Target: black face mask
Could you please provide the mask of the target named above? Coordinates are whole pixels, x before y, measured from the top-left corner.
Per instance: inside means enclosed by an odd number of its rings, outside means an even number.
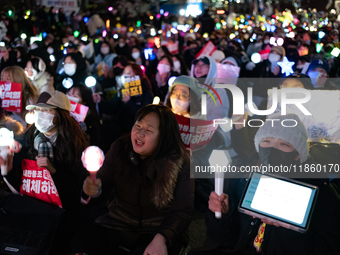
[[[282,165],[283,166],[287,166],[294,165],[298,163],[295,159],[298,154],[297,151],[289,152],[284,152],[278,149],[271,147],[264,148],[260,146],[259,149],[259,154],[260,160],[262,165],[268,166],[269,165],[274,166],[278,166]]]
[[[118,76],[119,76],[123,73],[124,69],[125,68],[115,67],[113,69],[115,75]]]

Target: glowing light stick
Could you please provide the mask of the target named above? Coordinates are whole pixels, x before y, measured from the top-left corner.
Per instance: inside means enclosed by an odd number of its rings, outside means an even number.
[[[231,158],[228,151],[220,150],[213,150],[209,159],[209,164],[217,169],[218,169],[219,166],[221,170],[223,167],[229,165],[230,161],[231,163]],[[222,195],[223,191],[224,181],[224,175],[223,171],[219,172],[215,170],[215,191],[218,196]],[[218,220],[222,217],[222,213],[220,212],[215,212],[215,216]]]
[[[253,53],[251,57],[252,62],[256,64],[260,63],[261,61],[261,55],[258,53]]]
[[[160,98],[157,96],[155,96],[153,100],[153,103],[151,104],[158,105],[160,102]]]
[[[96,174],[103,164],[105,157],[103,152],[99,147],[95,146],[90,146],[83,151],[81,159],[84,167],[90,172],[90,177],[94,182],[96,179]]]
[[[62,82],[63,87],[67,89],[71,88],[73,85],[73,80],[70,78],[64,78],[64,80]]]
[[[18,142],[14,140],[14,133],[6,128],[0,128],[0,155],[6,162],[7,160],[7,156],[12,154],[14,152],[19,152],[21,148],[21,146]],[[2,176],[6,176],[7,174],[7,165],[1,165],[1,174]]]
[[[285,56],[282,62],[278,62],[278,64],[282,69],[282,74],[286,73],[286,76],[288,76],[293,73],[295,72],[293,71],[292,66],[296,64],[294,62],[290,62]]]
[[[88,76],[85,80],[85,85],[90,88],[91,88],[93,94],[95,94],[95,90],[96,80],[93,76]],[[98,115],[99,113],[99,107],[97,102],[96,104],[96,108]]]

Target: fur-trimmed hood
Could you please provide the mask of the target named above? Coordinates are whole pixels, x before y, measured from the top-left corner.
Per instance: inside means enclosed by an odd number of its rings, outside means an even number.
[[[164,158],[156,161],[147,169],[146,174],[151,180],[154,183],[153,188],[153,193],[152,200],[155,206],[160,209],[164,209],[170,205],[174,198],[174,189],[175,189],[178,177],[184,162],[183,158],[177,159],[179,160],[174,161],[168,158]]]

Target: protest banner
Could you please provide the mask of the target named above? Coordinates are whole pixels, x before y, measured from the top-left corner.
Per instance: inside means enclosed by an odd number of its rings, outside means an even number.
[[[214,121],[209,121],[198,119],[192,119],[179,115],[175,114],[179,125],[180,134],[183,142],[187,148],[191,148],[189,149],[194,150],[201,148],[209,143],[213,135],[219,126],[216,124],[214,128]]]
[[[23,159],[22,164],[22,168],[23,172],[22,177],[22,182],[20,188],[20,194],[25,195],[47,202],[55,205],[62,208],[61,201],[56,187],[49,171],[45,168],[41,168],[37,166],[37,161],[31,160]]]
[[[86,106],[81,104],[76,103],[72,101],[70,101],[71,105],[71,108],[70,115],[76,119],[78,123],[79,122],[84,122],[85,119],[88,111],[89,107]]]
[[[121,91],[123,95],[128,95],[131,97],[138,96],[143,94],[140,77],[138,76],[123,76],[122,82],[124,85],[124,89]]]
[[[210,41],[199,51],[199,52],[195,57],[196,59],[200,57],[201,56],[205,55],[207,56],[211,56],[213,52],[217,49],[215,45]]]
[[[20,83],[14,83],[2,81],[0,81],[0,87],[2,103],[2,108],[3,108],[8,111],[12,112],[21,113],[22,111],[22,84]]]

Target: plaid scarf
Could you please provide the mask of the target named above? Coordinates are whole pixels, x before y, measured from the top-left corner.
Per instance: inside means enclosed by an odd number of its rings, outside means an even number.
[[[47,138],[43,133],[39,133],[35,138],[34,143],[34,147],[38,152],[38,157],[47,157],[50,161],[53,166],[54,153],[53,155],[53,146],[57,137],[57,133],[53,134],[50,138]]]

